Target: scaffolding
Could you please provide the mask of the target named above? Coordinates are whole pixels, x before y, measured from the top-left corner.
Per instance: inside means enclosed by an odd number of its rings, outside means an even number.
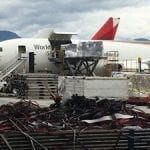
[[[64,58],[64,71],[66,75],[81,76],[79,75],[93,76],[93,72],[100,58],[101,57],[77,57],[73,58]]]
[[[63,75],[78,76],[85,76],[83,75],[89,76],[93,76],[94,74],[94,70],[100,59],[101,58],[103,49],[102,42],[84,41],[85,42],[80,42],[77,44],[72,44],[62,45],[62,48],[64,51],[63,67]]]

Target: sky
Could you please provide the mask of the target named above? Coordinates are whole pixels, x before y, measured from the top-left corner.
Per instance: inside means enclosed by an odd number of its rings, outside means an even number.
[[[145,38],[150,39],[150,0],[23,0],[0,0],[0,30],[8,30],[16,33],[22,37],[32,37],[36,35],[38,31],[44,28],[54,28],[55,31],[59,31],[76,32],[79,34],[78,37],[80,39],[90,39],[93,33],[110,17],[120,17],[120,22],[117,33],[116,39],[126,39]]]

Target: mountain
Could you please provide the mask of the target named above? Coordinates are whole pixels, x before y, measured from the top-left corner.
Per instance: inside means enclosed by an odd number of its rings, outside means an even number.
[[[150,41],[149,39],[143,38],[137,38],[133,40],[140,41]]]
[[[10,31],[9,31],[0,31],[0,41],[9,40],[9,39],[22,38],[15,33]]]

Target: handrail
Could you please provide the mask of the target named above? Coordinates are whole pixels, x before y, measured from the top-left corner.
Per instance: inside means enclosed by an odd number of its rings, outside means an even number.
[[[13,57],[8,61],[8,62],[4,64],[6,66],[2,69],[4,70],[4,69],[9,67],[11,65],[9,64],[15,63],[18,59],[18,55],[17,55]]]
[[[3,69],[0,73],[0,76],[1,80],[5,78],[7,76],[12,72],[24,62],[25,62],[26,58],[24,57],[19,59],[18,59],[12,63],[8,66]]]

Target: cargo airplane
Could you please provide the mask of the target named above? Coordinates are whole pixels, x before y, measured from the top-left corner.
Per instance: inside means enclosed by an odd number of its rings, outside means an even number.
[[[50,57],[54,57],[52,55],[52,50],[53,48],[54,50],[54,45],[58,45],[55,48],[59,48],[61,44],[77,43],[75,42],[77,41],[71,39],[72,35],[76,34],[77,33],[63,32],[55,32],[52,30],[47,29],[42,31],[35,37],[33,38],[26,38],[12,39],[0,42],[0,70],[7,70],[7,68],[10,68],[14,66],[15,62],[21,58],[26,58],[26,62],[25,67],[28,73],[31,69],[31,73],[34,65],[34,71],[37,72],[48,71],[52,73],[56,73],[59,72],[58,65],[50,61],[49,60]],[[97,40],[102,41],[103,45],[103,50],[105,54],[109,51],[118,51],[119,53],[119,57],[121,60],[124,59],[134,59],[134,60],[140,57],[143,59],[149,59],[150,54],[149,45],[150,44],[142,43],[138,43],[136,42],[132,43],[128,42],[116,41],[114,39],[117,29],[119,22],[119,18],[114,18],[110,17],[106,22],[92,37],[91,40]],[[148,64],[150,64],[146,61],[145,64],[147,68]],[[97,70],[101,65],[100,63],[97,67]],[[32,59],[34,56],[34,60]]]
[[[25,67],[27,72],[32,72],[34,67],[34,71],[37,72],[48,71],[52,73],[56,73],[60,71],[59,69],[59,65],[54,63],[49,60],[50,57],[55,57],[53,56],[52,55],[52,51],[55,47],[56,48],[60,49],[60,45],[63,44],[68,44],[76,42],[77,41],[71,39],[72,35],[76,35],[76,33],[64,32],[56,32],[48,28],[49,29],[44,29],[39,32],[38,33],[34,38],[19,38],[7,40],[0,42],[0,67],[1,73],[4,69],[6,73],[8,69],[9,68],[13,68],[18,60],[21,58],[27,58],[25,64],[26,62]],[[119,18],[109,18],[103,26],[95,33],[91,39],[92,41],[101,39],[102,40],[114,40],[115,35],[119,22]],[[34,56],[34,61],[33,59]]]

